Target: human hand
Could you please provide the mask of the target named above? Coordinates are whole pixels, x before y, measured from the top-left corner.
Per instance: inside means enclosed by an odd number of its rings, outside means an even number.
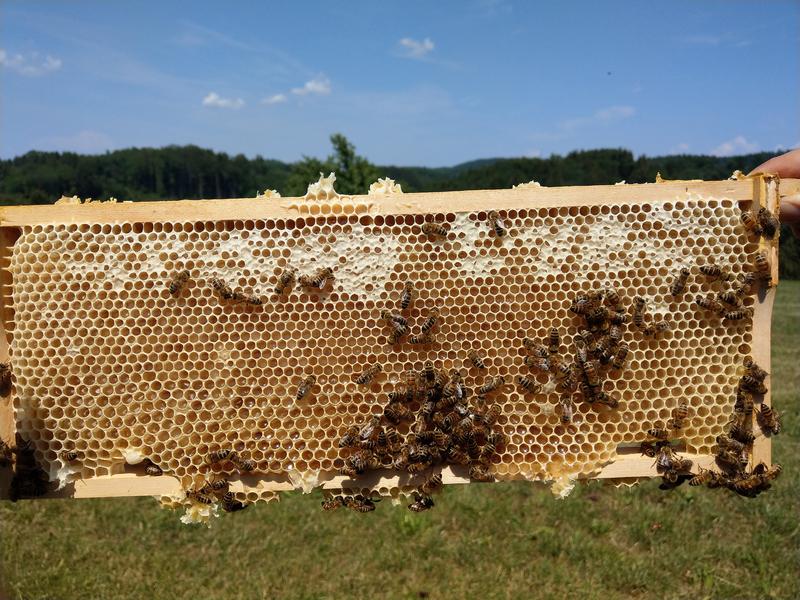
[[[781,155],[770,159],[753,170],[752,172],[763,172],[775,174],[783,178],[800,178],[800,149],[796,149]],[[796,237],[800,238],[800,193],[782,198],[780,210],[780,221],[789,225]]]

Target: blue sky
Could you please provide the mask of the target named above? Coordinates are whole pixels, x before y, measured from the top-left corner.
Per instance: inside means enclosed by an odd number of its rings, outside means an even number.
[[[0,157],[7,158],[34,149],[94,153],[117,148],[191,143],[221,151],[289,160],[329,154],[329,134],[339,131],[351,138],[360,153],[381,164],[440,166],[490,156],[539,156],[597,147],[626,147],[638,154],[700,153],[729,154],[800,146],[800,1],[743,2],[529,2],[501,0],[370,2],[27,2],[4,0],[0,5]]]

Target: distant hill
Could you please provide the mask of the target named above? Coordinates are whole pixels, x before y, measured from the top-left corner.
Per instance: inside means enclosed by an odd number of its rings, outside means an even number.
[[[301,193],[311,162],[316,169],[321,163],[313,158],[293,164],[259,157],[232,156],[193,146],[169,146],[162,148],[131,148],[98,155],[81,155],[73,153],[32,152],[13,159],[0,161],[0,204],[51,203],[63,194],[102,199],[113,197],[124,200],[192,199],[238,197],[254,197],[260,189],[276,189],[284,195]],[[608,184],[624,181],[631,183],[653,182],[658,171],[666,179],[725,179],[736,169],[747,172],[776,154],[766,152],[728,157],[696,155],[675,155],[658,157],[634,156],[630,151],[622,149],[598,149],[540,158],[484,158],[446,167],[375,166],[376,171],[401,183],[405,192],[474,189],[501,189],[533,179],[546,186]],[[782,239],[781,276],[800,279],[800,244],[787,230]]]

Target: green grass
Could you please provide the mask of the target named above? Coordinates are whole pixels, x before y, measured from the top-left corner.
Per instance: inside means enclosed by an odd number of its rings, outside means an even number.
[[[219,519],[211,529],[181,525],[177,513],[163,510],[150,498],[0,503],[0,597],[33,599],[108,598],[419,598],[483,597],[516,598],[793,598],[800,597],[800,507],[798,393],[800,381],[800,282],[784,281],[779,289],[773,325],[774,402],[784,414],[784,433],[774,439],[774,460],[783,464],[785,473],[772,489],[757,499],[744,499],[722,491],[682,487],[670,493],[659,491],[655,481],[627,490],[596,483],[578,487],[567,500],[555,500],[547,489],[525,483],[455,486],[442,493],[433,512],[419,515],[382,503],[376,512],[365,516],[345,511],[327,514],[319,510],[320,495],[287,494],[280,504],[262,505]]]

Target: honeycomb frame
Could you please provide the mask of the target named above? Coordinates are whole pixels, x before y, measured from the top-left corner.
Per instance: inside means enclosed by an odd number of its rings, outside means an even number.
[[[208,442],[206,426],[226,418],[229,444],[242,450],[260,449],[258,475],[231,476],[232,488],[243,501],[272,500],[278,490],[369,488],[394,497],[421,478],[382,470],[366,473],[355,482],[335,472],[341,461],[335,439],[352,420],[379,411],[378,395],[397,382],[400,372],[391,371],[364,393],[350,381],[377,355],[386,357],[393,351],[381,339],[378,311],[398,300],[403,263],[427,256],[435,269],[414,269],[426,292],[411,313],[416,320],[441,300],[466,304],[456,284],[431,274],[449,269],[472,298],[514,296],[515,302],[492,302],[494,313],[472,306],[466,313],[445,312],[444,348],[421,348],[403,363],[418,370],[425,357],[445,368],[467,368],[462,356],[475,342],[505,376],[520,374],[521,354],[507,343],[518,334],[520,318],[504,329],[506,337],[495,335],[497,307],[524,311],[527,323],[542,305],[564,314],[541,321],[560,325],[570,338],[574,324],[565,309],[576,290],[559,287],[561,273],[571,286],[582,267],[591,284],[582,283],[584,291],[615,280],[597,276],[600,263],[636,263],[639,287],[662,296],[673,272],[651,266],[642,248],[654,242],[693,257],[709,257],[714,240],[693,244],[685,233],[720,218],[730,247],[768,250],[774,283],[778,280],[777,240],[753,242],[733,216],[739,205],[765,206],[776,213],[782,190],[798,190],[798,181],[759,177],[715,182],[662,182],[651,184],[404,194],[248,199],[11,207],[0,207],[2,334],[0,338],[0,360],[11,360],[16,384],[10,397],[0,398],[0,438],[12,445],[18,431],[35,442],[37,456],[52,478],[73,475],[68,485],[50,496],[91,497],[146,495],[174,498],[208,473],[199,450],[222,448],[219,436]],[[581,421],[592,425],[580,438],[557,432],[551,398],[545,401],[506,400],[503,420],[521,462],[502,454],[495,465],[497,480],[553,481],[566,490],[574,479],[634,480],[658,476],[652,459],[639,455],[637,444],[646,425],[666,417],[677,396],[653,409],[641,408],[664,391],[642,381],[633,389],[623,389],[618,438],[613,448],[595,451],[611,419],[608,414],[587,407]],[[667,341],[634,346],[646,355],[641,371],[677,386],[692,385],[696,418],[711,417],[712,426],[695,425],[702,442],[688,443],[684,453],[702,468],[714,464],[709,441],[722,428],[737,368],[730,359],[714,363],[715,377],[695,371],[686,383],[676,371],[687,366],[674,350],[698,349],[685,337],[674,347]],[[218,269],[232,276],[237,286],[271,292],[277,274],[294,253],[301,253],[300,267],[327,264],[350,271],[354,291],[335,288],[321,295],[293,292],[281,299],[268,298],[265,304],[280,312],[287,303],[300,302],[312,316],[247,321],[260,307],[231,307],[215,301],[203,280]],[[182,315],[204,320],[204,310],[233,331],[244,323],[264,325],[270,336],[244,340],[227,338],[225,351],[240,361],[239,371],[211,377],[214,328],[201,327],[202,350],[180,350],[198,339],[196,330],[170,344],[148,329],[176,324]],[[751,334],[738,324],[740,344],[765,368],[770,370],[770,325],[775,286],[755,297]],[[296,355],[321,359],[322,380],[339,396],[330,416],[316,406],[298,407],[292,397],[300,374],[309,370]],[[173,434],[194,440],[194,456],[175,460],[177,476],[147,477],[135,463],[175,448]],[[282,370],[266,399],[277,398],[275,410],[252,417],[262,399],[253,391],[237,393],[237,380],[258,381],[261,368]],[[164,316],[176,301],[165,290],[170,275],[184,266],[192,271],[189,294],[197,310]],[[343,340],[322,351],[310,347],[307,328],[323,322],[329,308],[352,315],[347,329],[330,319],[324,324]],[[290,420],[296,432],[313,418],[325,423],[323,434],[304,431],[303,445],[295,446],[293,433],[276,445],[264,442],[282,428],[281,418]],[[453,238],[438,243],[416,232],[420,225],[430,219],[450,223]],[[519,240],[525,226],[538,233],[526,241],[550,238],[548,252],[559,254],[559,243],[571,245],[555,262]],[[77,472],[58,458],[58,449],[77,442],[83,455],[94,455],[89,469],[82,463]],[[631,256],[601,257],[614,244],[600,239],[615,231],[601,227],[616,219],[627,232],[618,242]],[[489,210],[500,211],[510,224],[508,238],[493,239],[484,221]],[[178,382],[194,382],[184,399],[194,419],[179,415],[169,403]],[[258,355],[267,340],[272,348],[288,342],[296,351],[271,361]],[[770,462],[770,439],[760,435],[753,446],[752,462]],[[672,211],[687,222],[683,229],[666,231],[654,215]],[[452,265],[482,254],[493,277]],[[223,243],[235,233],[241,242],[262,236],[256,247],[238,255]],[[65,352],[65,339],[100,339],[99,354],[88,353],[84,344]],[[445,484],[470,482],[464,469],[446,466],[442,471]],[[219,417],[211,406],[244,395],[237,409]],[[505,354],[494,363],[491,344],[475,339],[476,331],[490,341],[502,342]],[[593,238],[592,259],[582,262],[574,257],[586,239]],[[351,347],[363,348],[359,361],[331,361]],[[225,391],[201,397],[209,380],[225,380]],[[120,300],[118,291],[137,287],[151,296]],[[366,346],[346,337],[349,329],[368,329]],[[114,412],[138,393],[138,414]],[[9,474],[0,469],[0,498],[8,497]],[[243,277],[241,272],[255,256],[262,270]],[[668,366],[654,360],[659,348],[673,353]],[[77,436],[64,421],[79,418],[85,423]],[[686,327],[718,329],[696,316]],[[582,232],[559,240],[558,227]],[[519,308],[520,298],[532,294],[540,300]],[[465,241],[458,228],[474,227],[474,237]],[[305,249],[303,227],[318,241]],[[150,426],[158,413],[171,429]],[[548,263],[548,269],[530,268],[534,257]],[[741,258],[731,257],[730,268],[746,269]],[[213,263],[203,263],[203,252],[218,252]],[[316,434],[321,442],[312,453],[305,452]],[[328,263],[311,253],[322,245]],[[116,438],[104,432],[121,429],[128,434]],[[67,354],[79,360],[55,366]],[[477,331],[456,330],[478,321]],[[241,429],[259,437],[236,438]],[[279,322],[289,334],[274,336]],[[375,273],[390,264],[382,282]],[[625,402],[640,406],[628,416]],[[124,356],[147,357],[131,361],[114,361]],[[584,452],[590,460],[566,459]],[[541,337],[546,325],[530,328]],[[362,243],[372,234],[380,244]],[[502,283],[514,273],[517,283]],[[224,317],[238,315],[233,325]]]

